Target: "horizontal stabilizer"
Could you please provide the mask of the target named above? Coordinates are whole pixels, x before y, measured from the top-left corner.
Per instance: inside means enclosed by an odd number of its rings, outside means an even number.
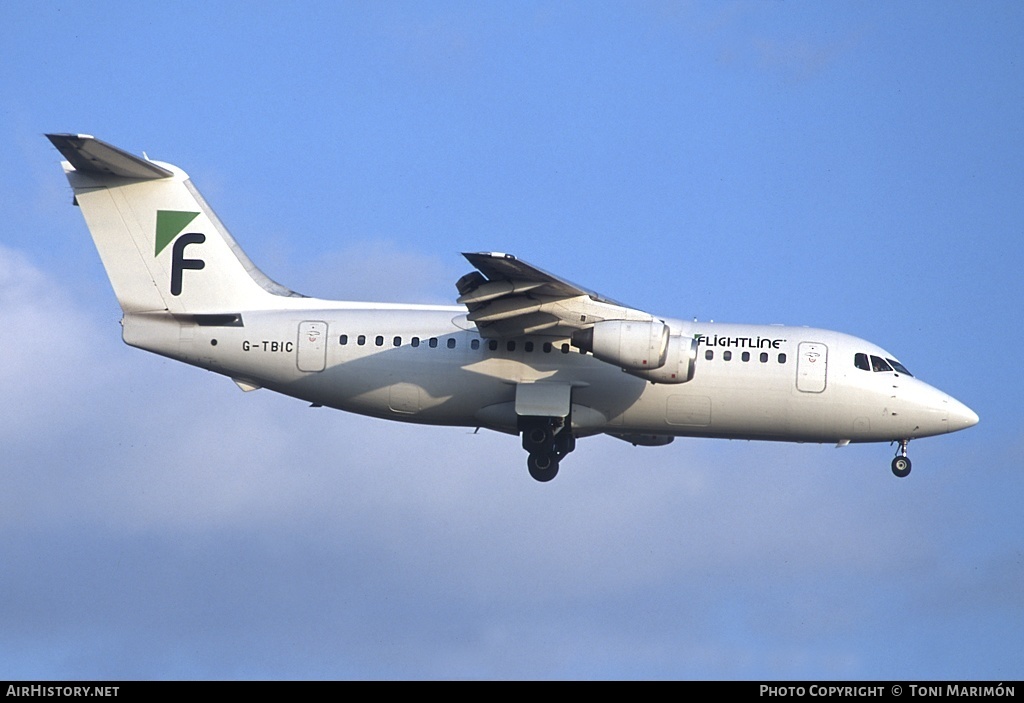
[[[173,176],[172,172],[149,161],[117,148],[90,135],[70,134],[47,134],[46,136],[76,170],[82,172],[141,180],[154,180]]]

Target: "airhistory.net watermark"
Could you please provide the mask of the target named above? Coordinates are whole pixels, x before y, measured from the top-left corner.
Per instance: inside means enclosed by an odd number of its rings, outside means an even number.
[[[5,696],[26,697],[117,697],[119,686],[62,686],[37,684],[39,685],[7,685]]]

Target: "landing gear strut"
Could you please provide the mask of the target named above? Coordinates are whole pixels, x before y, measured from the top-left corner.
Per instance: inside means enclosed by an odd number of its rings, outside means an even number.
[[[910,440],[904,439],[899,442],[899,449],[896,457],[892,460],[891,469],[894,475],[900,478],[904,478],[910,474],[912,465],[910,460],[907,456],[907,445]]]
[[[561,459],[575,449],[575,438],[570,431],[564,418],[532,418],[522,424],[522,445],[529,454],[527,465],[531,477],[540,482],[548,482],[557,475]]]

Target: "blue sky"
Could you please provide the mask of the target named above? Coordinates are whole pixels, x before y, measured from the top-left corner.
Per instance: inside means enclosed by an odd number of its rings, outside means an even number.
[[[1024,554],[1020,348],[1024,214],[1024,12],[1019,3],[651,2],[624,3],[5,3],[0,10],[0,205],[10,220],[0,233],[0,530],[0,678],[946,678],[1021,679],[1024,638]],[[617,299],[662,314],[724,321],[802,324],[843,330],[883,345],[919,376],[976,409],[982,423],[963,433],[911,443],[914,474],[902,482],[889,473],[890,448],[679,440],[665,448],[634,448],[610,438],[584,440],[551,485],[530,481],[517,440],[495,434],[399,425],[322,410],[265,392],[242,394],[228,380],[127,348],[119,341],[119,310],[44,131],[82,132],[184,167],[258,266],[300,292],[328,297],[416,302],[451,302],[464,251],[503,250]]]

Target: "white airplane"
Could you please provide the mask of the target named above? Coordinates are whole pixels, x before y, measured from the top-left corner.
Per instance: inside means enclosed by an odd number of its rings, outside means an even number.
[[[122,309],[125,343],[230,377],[244,391],[266,388],[322,406],[404,422],[484,428],[521,436],[532,478],[550,481],[578,438],[604,433],[637,445],[666,445],[678,436],[827,443],[890,442],[899,446],[890,468],[900,478],[910,473],[909,440],[971,428],[980,418],[963,403],[915,378],[890,353],[869,342],[843,333],[803,327],[701,323],[656,316],[611,300],[503,253],[464,253],[476,270],[457,280],[458,307],[329,301],[302,296],[270,280],[250,261],[180,168],[138,157],[88,135],[50,134],[48,138],[67,160],[62,164]]]

